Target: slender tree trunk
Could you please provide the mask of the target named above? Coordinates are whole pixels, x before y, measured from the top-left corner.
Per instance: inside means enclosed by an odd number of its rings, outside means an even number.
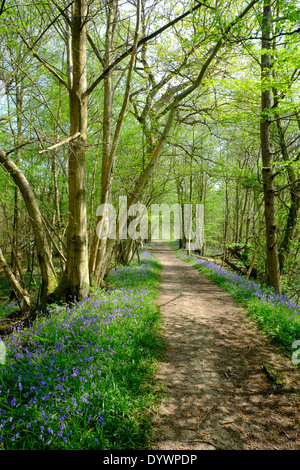
[[[47,235],[44,230],[42,217],[33,192],[27,180],[22,172],[12,160],[7,156],[3,150],[0,150],[0,162],[5,170],[9,173],[11,177],[20,190],[27,208],[28,213],[34,235],[36,246],[38,262],[40,267],[42,280],[41,297],[41,303],[46,303],[51,295],[54,291],[57,285],[56,274],[52,262],[52,256],[47,239]]]
[[[262,83],[261,102],[262,114],[260,128],[262,163],[262,175],[264,194],[264,209],[266,232],[266,242],[267,256],[268,276],[270,284],[280,294],[282,290],[278,250],[277,231],[275,213],[275,197],[273,183],[272,156],[270,138],[270,112],[272,104],[271,99],[271,85],[269,81],[271,77],[271,59],[269,51],[271,46],[270,43],[271,21],[271,9],[270,0],[264,0],[262,30],[262,47],[263,53],[261,59],[261,73]]]
[[[59,235],[61,234],[62,221],[61,220],[60,202],[59,191],[58,179],[57,158],[57,149],[55,148],[52,152],[52,168],[54,191],[54,209],[53,224],[56,228]],[[61,113],[62,105],[62,99],[60,96],[57,116],[56,135],[56,143],[60,142],[59,141],[59,125]],[[60,255],[61,271],[64,272],[65,268],[65,261],[61,255]],[[56,248],[60,254],[64,249],[61,242],[60,239]],[[61,83],[60,85],[60,95],[61,93]]]
[[[26,289],[23,288],[13,272],[9,265],[6,261],[1,249],[0,247],[0,264],[2,267],[10,282],[14,292],[23,312],[25,311],[29,311],[30,309],[30,297]]]
[[[20,230],[21,208],[21,195],[18,186],[15,186],[14,195],[14,217],[13,221],[12,252],[14,254],[12,258],[12,270],[15,274],[17,271],[16,261],[16,257],[20,256],[19,243]],[[17,133],[16,146],[20,145],[22,136],[22,108],[23,100],[22,85],[22,81],[19,83],[17,78],[16,91],[16,96],[17,118]],[[21,147],[17,151],[16,160],[16,164],[19,166],[21,159]]]
[[[113,179],[113,170],[115,162],[117,149],[121,131],[128,105],[132,78],[135,64],[139,34],[141,8],[140,1],[137,2],[136,25],[133,47],[127,77],[125,91],[122,106],[117,121],[114,134],[112,130],[113,87],[112,72],[109,72],[105,78],[104,85],[104,102],[103,125],[103,144],[102,167],[102,175],[101,204],[111,203],[111,194]],[[109,249],[107,252],[107,239],[99,240],[96,234],[94,234],[90,257],[89,266],[90,280],[96,279],[99,284],[99,279],[103,279],[105,267],[108,263],[108,257],[113,251]],[[109,9],[106,40],[105,68],[112,62],[113,56],[114,30],[115,30],[118,8],[118,0],[109,5]],[[104,218],[100,217],[96,224],[104,224]]]
[[[235,214],[234,233],[234,242],[237,243],[239,242],[239,227],[240,211],[240,207],[239,190],[238,185],[236,182],[235,193]]]
[[[184,216],[183,218],[184,210],[184,200],[182,184],[178,177],[176,182],[177,196],[178,203],[180,204],[181,212],[180,226],[180,230],[179,247],[180,249],[184,249],[185,247],[186,242],[185,238],[184,221]]]
[[[113,74],[111,70],[104,79],[103,123],[102,163],[101,184],[101,204],[106,204],[111,202],[111,191],[112,175],[110,161],[110,154],[112,147],[112,133],[113,105]],[[104,261],[106,249],[106,239],[99,239],[96,233],[94,234],[89,261],[89,272],[90,282],[94,284],[98,273]],[[108,68],[113,58],[113,52],[114,34],[116,23],[116,18],[118,5],[118,1],[113,1],[108,4],[108,10],[105,49],[104,68]],[[97,220],[97,225],[102,224],[100,232],[104,229],[105,217],[100,216]]]
[[[81,134],[69,143],[69,174],[68,178],[69,188],[69,216],[67,238],[67,262],[65,274],[60,284],[59,291],[68,301],[74,299],[81,300],[87,296],[89,289],[88,260],[88,243],[86,201],[86,159],[87,137],[87,115],[88,96],[84,95],[86,88],[86,47],[87,25],[87,0],[75,0],[71,20],[72,57],[71,62],[74,72],[70,76],[71,84],[69,96],[70,106],[70,135]]]
[[[225,208],[224,227],[224,234],[223,253],[223,261],[225,261],[225,259],[227,256],[227,252],[228,232],[229,214],[229,210],[228,191],[228,183],[226,179],[225,180]]]
[[[239,233],[239,241],[241,242],[243,239],[243,233],[245,218],[246,218],[248,199],[249,191],[247,188],[245,191],[245,197],[243,207],[243,209],[240,215],[240,219],[239,224],[240,224]],[[247,224],[246,227],[247,229]],[[247,230],[246,231],[247,233]]]
[[[53,175],[54,193],[54,198],[55,216],[56,220],[54,224],[54,225],[58,226],[57,227],[59,231],[61,227],[61,216],[60,212],[59,195],[58,179],[57,170],[57,149],[54,149],[52,155],[52,171]],[[60,99],[58,115],[57,119],[59,120],[61,111],[61,101]],[[58,132],[58,127],[56,130],[56,140],[58,143],[59,139]]]
[[[189,203],[191,206],[191,210],[194,210],[192,209],[193,193],[193,184],[192,165],[192,155],[191,153],[190,160],[190,166],[189,185]],[[191,256],[191,247],[190,249],[191,244],[190,235],[189,236],[189,238],[187,248],[187,255]],[[189,234],[190,234],[191,234],[192,228],[192,213],[189,222]],[[194,125],[193,127],[193,154],[194,152]],[[181,213],[184,214],[184,213],[185,212]]]

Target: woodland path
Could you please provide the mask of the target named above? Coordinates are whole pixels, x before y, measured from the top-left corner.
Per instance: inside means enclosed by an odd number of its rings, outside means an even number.
[[[155,436],[153,449],[162,450],[300,450],[300,373],[288,358],[284,356],[258,330],[252,320],[247,317],[243,309],[227,294],[200,274],[197,270],[178,258],[168,245],[161,242],[151,249],[162,265],[161,282],[161,292],[157,301],[160,306],[164,325],[162,334],[166,349],[159,363],[156,378],[165,385],[166,396],[154,417]],[[279,380],[280,376],[286,380],[286,386]]]

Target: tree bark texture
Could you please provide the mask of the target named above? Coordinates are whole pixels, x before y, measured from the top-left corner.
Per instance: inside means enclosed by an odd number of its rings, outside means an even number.
[[[271,6],[269,0],[265,0],[263,8],[262,38],[261,77],[262,81],[261,102],[261,108],[262,114],[260,128],[261,149],[262,161],[262,175],[264,194],[264,209],[266,233],[267,266],[268,270],[268,276],[270,284],[277,292],[281,293],[282,289],[278,251],[277,231],[275,213],[275,196],[273,184],[272,154],[271,150],[270,133],[270,113],[272,105],[270,77],[271,79],[271,57],[269,52],[270,48],[271,16]]]
[[[81,134],[69,143],[69,174],[68,178],[69,188],[69,219],[67,237],[67,264],[64,279],[60,286],[66,300],[81,300],[87,296],[89,289],[88,260],[88,243],[86,197],[86,159],[87,137],[87,114],[88,96],[84,95],[86,88],[86,46],[87,24],[87,0],[76,0],[74,4],[74,8],[71,19],[72,63],[73,72],[71,80],[71,87],[69,95],[70,107],[70,135]]]

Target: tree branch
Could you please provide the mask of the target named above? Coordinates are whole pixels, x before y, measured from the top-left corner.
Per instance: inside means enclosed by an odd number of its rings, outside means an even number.
[[[34,42],[30,49],[28,50],[22,59],[20,63],[24,62],[25,58],[28,56],[31,51],[37,44],[44,35],[57,20],[65,10],[67,10],[73,3],[73,1],[68,4],[64,10],[57,15],[54,19],[42,32]],[[19,63],[13,72],[9,74],[9,79],[11,80],[16,74],[20,66],[20,64]],[[3,80],[4,84],[0,86],[0,91],[2,90],[5,85],[5,80]],[[4,7],[5,0],[2,1],[2,6]],[[7,7],[5,11],[9,9],[7,8],[13,8],[11,7]]]
[[[51,146],[46,149],[39,151],[39,154],[42,154],[48,151],[53,150],[60,146],[65,144],[76,138],[80,135],[80,132],[78,132],[73,135]]]
[[[213,9],[213,8],[199,2],[199,4],[168,23],[154,32],[138,41],[137,48],[139,48],[144,44],[152,39],[153,39],[169,28],[200,8],[202,5],[208,8]],[[86,91],[84,95],[87,96],[91,94],[91,93],[96,87],[114,67],[132,53],[134,45],[127,49],[124,53],[112,62],[101,74],[94,82]]]
[[[0,9],[0,14],[1,16],[4,11],[5,1],[7,0],[2,0],[1,6]]]
[[[30,46],[26,39],[24,37],[21,33],[22,32],[18,32],[19,35],[25,44],[32,53],[34,57],[46,67],[59,81],[70,93],[70,89],[68,85],[58,73],[53,69],[51,65],[50,65],[35,52],[33,51],[33,47],[35,46]]]

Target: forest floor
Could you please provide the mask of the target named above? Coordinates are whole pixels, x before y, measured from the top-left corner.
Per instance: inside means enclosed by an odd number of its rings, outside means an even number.
[[[233,300],[231,296],[209,281],[194,268],[178,258],[172,249],[165,243],[160,242],[151,249],[163,267],[161,274],[161,292],[157,301],[160,307],[164,325],[162,334],[166,349],[159,363],[156,378],[164,384],[166,395],[153,420],[155,431],[153,449],[162,450],[300,450],[300,372],[286,356],[261,333],[242,307]]]

